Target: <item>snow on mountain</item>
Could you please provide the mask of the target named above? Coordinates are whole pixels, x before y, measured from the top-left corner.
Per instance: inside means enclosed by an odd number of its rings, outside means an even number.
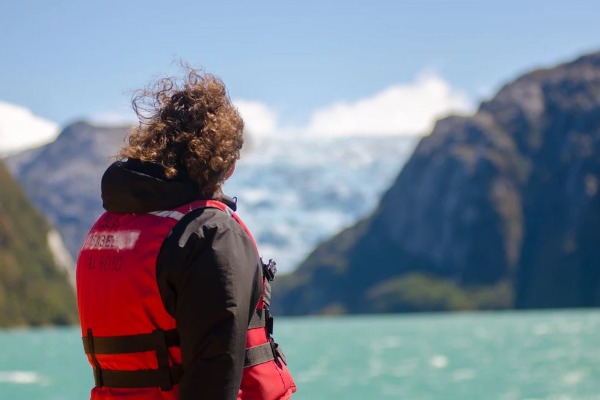
[[[281,271],[289,271],[296,267],[317,243],[364,216],[374,208],[380,195],[390,184],[411,152],[418,138],[396,137],[343,137],[322,138],[280,135],[271,137],[251,138],[233,177],[223,185],[225,193],[238,198],[239,213],[254,233],[264,258],[275,258]],[[70,253],[75,256],[93,221],[101,214],[100,177],[122,144],[128,129],[98,126],[80,122],[66,127],[56,141],[40,148],[7,158],[7,163],[34,203],[57,227]]]
[[[319,242],[353,223],[373,210],[382,192],[387,189],[412,151],[418,139],[414,137],[335,137],[320,139],[305,137],[279,137],[263,142],[239,161],[235,174],[224,185],[224,192],[238,197],[238,212],[253,232],[264,257],[276,259],[280,271],[292,271]]]

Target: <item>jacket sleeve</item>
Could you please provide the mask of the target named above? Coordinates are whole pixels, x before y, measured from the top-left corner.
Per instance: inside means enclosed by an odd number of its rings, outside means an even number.
[[[257,252],[250,238],[230,216],[213,209],[205,209],[196,219],[183,219],[163,245],[157,264],[157,281],[167,310],[175,317],[180,338],[184,375],[179,385],[179,400],[185,400],[235,400],[241,383],[245,354],[246,331],[250,317],[259,299],[261,288],[260,263]]]

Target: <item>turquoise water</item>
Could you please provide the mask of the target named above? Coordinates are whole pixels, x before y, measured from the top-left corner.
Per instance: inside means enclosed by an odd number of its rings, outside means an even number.
[[[293,400],[447,399],[452,400],[496,399],[501,400],[541,399],[552,400],[600,400],[600,311],[560,311],[556,312],[524,312],[396,315],[329,318],[278,318],[275,335],[283,345],[299,389]],[[11,330],[0,331],[0,400],[65,400],[86,399],[92,384],[91,370],[84,359],[77,328],[61,329]]]

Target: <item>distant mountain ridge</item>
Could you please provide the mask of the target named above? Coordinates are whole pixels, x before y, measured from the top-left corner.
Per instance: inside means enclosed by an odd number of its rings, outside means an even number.
[[[0,327],[19,326],[60,325],[76,323],[77,315],[74,289],[70,282],[69,259],[64,257],[60,236],[28,201],[19,185],[10,175],[4,164],[0,160],[0,246]]]
[[[599,51],[554,68],[533,71],[504,86],[492,100],[483,103],[473,117],[449,117],[438,122],[431,134],[423,139],[373,214],[319,246],[292,275],[281,279],[277,303],[287,314],[377,312],[487,308],[600,307],[600,89],[600,55]]]
[[[58,229],[71,255],[75,258],[83,240],[93,223],[102,212],[100,196],[100,179],[106,167],[115,159],[112,159],[123,143],[130,127],[103,127],[80,121],[66,127],[55,141],[39,148],[8,158],[6,161],[10,169],[24,188],[28,196],[36,206]]]
[[[356,221],[374,208],[381,193],[388,187],[401,165],[408,157],[416,142],[415,138],[389,137],[316,138],[306,137],[281,136],[259,141],[248,139],[234,176],[224,184],[224,193],[239,198],[238,211],[253,232],[265,257],[276,259],[281,271],[292,270],[319,241]],[[7,163],[33,202],[60,231],[73,258],[77,256],[82,241],[97,217],[103,212],[100,195],[100,182],[102,174],[123,144],[130,127],[111,128],[80,122],[66,127],[56,141],[37,149],[8,158]]]

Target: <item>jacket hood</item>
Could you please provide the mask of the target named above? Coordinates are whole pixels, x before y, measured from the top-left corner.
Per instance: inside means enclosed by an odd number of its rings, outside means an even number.
[[[163,167],[159,164],[132,159],[115,162],[105,171],[101,181],[101,187],[103,206],[106,211],[120,213],[145,213],[153,211],[171,209],[196,200],[204,198],[195,183],[188,175],[186,171],[179,171],[174,178],[167,178]],[[227,205],[235,210],[235,202],[224,195],[220,200],[224,201]]]

